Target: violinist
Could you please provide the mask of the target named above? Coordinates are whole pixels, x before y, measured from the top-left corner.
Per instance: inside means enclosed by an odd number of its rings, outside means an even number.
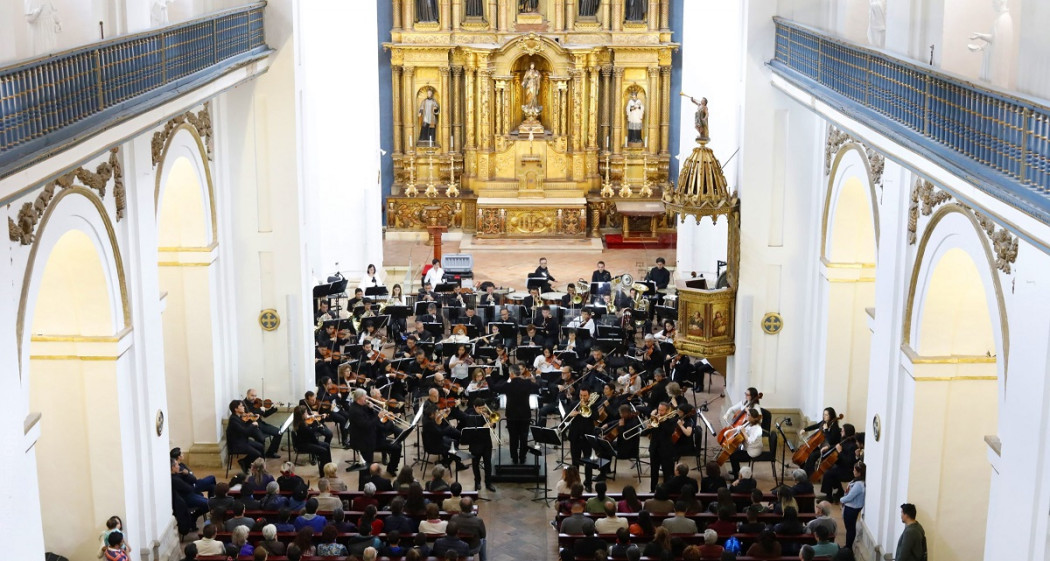
[[[423,405],[425,410],[424,415],[433,410],[445,410],[445,416],[454,419],[459,423],[463,422],[465,417],[463,412],[458,406],[457,398],[451,395],[450,390],[445,388],[445,384],[452,385],[444,380],[444,376],[439,373],[433,377],[433,383],[437,386],[428,388],[427,398]]]
[[[587,382],[590,389],[600,391],[600,387],[609,380],[608,373],[608,366],[602,350],[596,347],[591,352],[591,356],[585,361],[583,369],[585,373],[592,373]]]
[[[595,323],[591,316],[591,312],[586,308],[581,311],[580,317],[575,318],[570,322],[569,326],[574,328],[587,329],[592,339],[595,335],[596,329]]]
[[[752,408],[757,408],[760,401],[759,393],[757,389],[753,387],[749,387],[745,393],[745,398],[739,403],[732,405],[723,416],[723,420],[726,426],[732,425],[734,421],[740,413],[744,412]]]
[[[842,483],[852,481],[853,467],[859,459],[860,446],[854,425],[845,422],[841,428],[841,438],[833,445],[838,454],[837,461],[824,473],[821,485],[821,491],[831,500],[838,501],[843,495]]]
[[[730,456],[732,471],[729,475],[734,480],[739,472],[740,462],[745,461],[749,462],[760,455],[763,449],[762,440],[761,413],[757,408],[753,407],[748,410],[748,419],[747,423],[731,430],[730,434],[743,433],[744,441],[740,448],[734,451]]]
[[[613,439],[617,454],[617,458],[624,459],[638,458],[640,439],[636,437],[628,439],[623,436],[627,432],[633,430],[641,423],[638,413],[632,410],[629,404],[620,404],[617,409],[617,415],[608,419],[601,429],[606,440]]]
[[[246,413],[258,416],[257,426],[262,435],[270,438],[270,444],[266,452],[266,458],[280,458],[278,451],[281,443],[280,431],[277,427],[261,420],[277,412],[277,406],[273,404],[268,408],[264,409],[262,400],[258,400],[256,391],[252,388],[249,388],[243,401],[244,408]],[[256,401],[260,403],[256,407]]]
[[[387,363],[385,355],[379,350],[377,345],[371,341],[365,341],[363,344],[361,359],[367,366],[368,373],[370,378],[375,379],[380,373],[385,372]]]
[[[381,346],[382,340],[382,335],[378,331],[374,321],[365,321],[361,333],[359,337],[358,344],[363,345],[366,343],[371,343],[373,348],[377,349]],[[374,316],[366,316],[370,318]]]
[[[559,324],[551,315],[551,310],[549,306],[544,305],[541,309],[541,316],[538,323],[539,338],[543,345],[552,348],[556,346],[558,342]]]
[[[321,477],[325,477],[323,466],[331,462],[330,435],[323,443],[317,438],[322,435],[318,429],[323,428],[320,422],[314,421],[305,405],[298,405],[293,412],[292,435],[294,449],[300,453],[307,453],[315,456]]]
[[[299,405],[304,406],[309,416],[317,420],[313,423],[318,425],[318,430],[325,440],[325,444],[330,444],[333,437],[332,432],[323,424],[328,411],[331,405],[323,405],[321,401],[317,399],[315,392],[311,391],[307,391],[304,396],[304,399],[300,400]]]
[[[663,329],[655,334],[654,336],[657,342],[662,343],[674,344],[676,333],[675,325],[673,320],[667,319],[663,322]]]
[[[542,351],[542,354],[536,356],[534,361],[533,368],[543,374],[554,372],[558,372],[561,368],[561,364],[559,360],[554,354],[550,346],[545,346]]]
[[[339,390],[339,386],[330,379],[325,377],[318,389],[320,407],[329,413],[327,420],[333,422],[339,431],[340,437],[340,443],[347,448],[348,436],[348,424],[349,420],[345,411],[340,407],[339,402],[343,400]]]
[[[684,387],[694,387],[697,382],[696,370],[688,357],[680,354],[666,356],[667,365],[665,369],[669,374],[669,380],[677,382]]]
[[[263,443],[258,437],[262,435],[257,429],[257,422],[248,416],[242,400],[232,400],[229,405],[230,415],[226,435],[228,453],[244,455],[238,462],[243,472],[247,473],[252,462],[263,455]]]
[[[474,360],[467,350],[467,346],[461,344],[457,346],[456,354],[451,357],[449,361],[449,367],[451,376],[454,380],[467,382],[469,375],[469,367],[474,364]]]
[[[408,374],[405,372],[397,370],[393,363],[389,362],[384,362],[384,374],[386,378],[385,382],[381,382],[387,386],[384,390],[388,397],[402,402],[407,394],[406,382]]]
[[[573,383],[573,373],[571,367],[564,365],[561,368],[561,375],[559,379],[553,380],[547,383],[545,404],[539,408],[539,416],[541,425],[546,427],[546,420],[549,415],[559,412],[558,404],[561,404],[565,411],[568,411],[572,402],[573,402],[576,389]]]
[[[646,371],[651,372],[658,368],[662,367],[664,363],[664,354],[656,344],[656,340],[653,334],[647,334],[644,338],[644,345],[641,351],[641,360]]]
[[[620,405],[627,403],[624,395],[618,394],[615,383],[610,382],[603,385],[602,392],[603,401],[599,409],[598,422],[603,423],[610,419],[618,418]]]
[[[481,368],[477,368],[473,371],[471,380],[466,389],[467,396],[473,399],[484,392],[489,392],[490,388],[484,372]]]
[[[694,436],[697,422],[695,407],[683,398],[677,408],[679,412],[675,434],[672,438],[676,459],[692,456],[696,455],[696,446]]]
[[[799,434],[801,438],[806,432],[819,429],[823,437],[823,443],[818,450],[814,450],[807,459],[802,467],[808,474],[812,474],[820,460],[821,455],[826,452],[829,448],[838,445],[842,437],[842,432],[839,425],[837,413],[834,408],[828,407],[823,410],[821,421],[800,429]],[[847,466],[851,469],[854,462],[850,462]]]
[[[653,372],[653,381],[649,390],[645,396],[645,405],[638,408],[646,414],[656,409],[661,402],[669,401],[670,397],[667,391],[667,387],[670,382],[666,378],[662,369],[658,369]]]
[[[414,334],[412,334],[407,336],[404,343],[396,352],[395,358],[413,358],[417,349],[418,337]]]
[[[636,364],[629,364],[626,372],[617,378],[617,382],[623,394],[630,395],[639,392],[642,387],[642,378]]]
[[[409,385],[410,389],[416,390],[424,386],[427,382],[440,368],[440,364],[429,360],[423,348],[417,348],[414,361],[408,363],[406,370],[409,375]]]

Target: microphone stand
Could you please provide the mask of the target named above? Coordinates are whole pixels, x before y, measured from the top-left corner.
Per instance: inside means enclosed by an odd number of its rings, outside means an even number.
[[[776,429],[777,431],[783,439],[785,446],[781,448],[781,457],[780,461],[781,465],[781,485],[783,485],[786,479],[786,459],[785,461],[786,453],[785,448],[788,449],[794,453],[795,449],[788,440],[781,427],[781,423],[791,426],[794,424],[789,417],[785,417],[780,422],[776,423]]]

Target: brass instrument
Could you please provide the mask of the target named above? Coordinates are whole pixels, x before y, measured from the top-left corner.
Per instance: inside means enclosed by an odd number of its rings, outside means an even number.
[[[578,306],[582,304],[583,302],[583,297],[579,294],[577,293],[572,297],[571,302],[574,306]]]
[[[586,290],[584,290],[584,287],[589,287],[589,284],[583,277],[579,278],[577,282],[578,286],[578,290],[582,292],[586,292]]]
[[[411,424],[408,420],[404,419],[388,410],[388,403],[384,401],[373,398],[367,395],[366,398],[370,407],[377,412],[381,420],[385,417],[394,422],[402,430],[407,429]]]
[[[675,409],[662,416],[651,416],[649,420],[631,429],[623,434],[623,439],[630,439],[641,435],[644,431],[652,429],[657,427],[665,421],[679,416],[679,410]]]
[[[598,397],[598,393],[595,393],[590,395],[586,403],[581,403],[579,409],[579,415],[586,418],[590,418],[592,414],[591,406],[595,403]]]
[[[614,290],[619,290],[624,287],[630,287],[634,284],[634,280],[633,276],[628,273],[612,278],[611,287]]]
[[[486,418],[485,428],[488,428],[496,441],[497,445],[502,446],[502,441],[497,426],[501,418],[500,414],[491,410],[488,406],[483,405],[481,414]]]

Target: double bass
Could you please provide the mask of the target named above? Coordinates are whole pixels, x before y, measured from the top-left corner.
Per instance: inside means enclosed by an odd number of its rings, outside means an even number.
[[[747,420],[748,412],[754,405],[758,401],[764,396],[761,392],[740,411],[731,424],[724,428],[718,433],[717,438],[718,443],[725,446],[725,441],[728,436],[729,431],[743,425]]]
[[[824,431],[819,427],[797,448],[792,457],[792,460],[797,466],[803,466],[813,452],[819,449],[825,440],[824,435]],[[844,419],[844,414],[839,414],[836,420],[840,421]]]

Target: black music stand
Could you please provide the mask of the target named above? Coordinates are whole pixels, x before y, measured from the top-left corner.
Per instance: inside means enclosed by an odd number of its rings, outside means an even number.
[[[549,281],[547,277],[540,275],[530,275],[526,281],[526,285],[527,291],[531,291],[533,288],[538,289],[542,293],[545,285],[549,284]]]
[[[710,401],[706,401],[697,408],[697,416],[704,426],[706,430],[702,431],[702,442],[701,446],[704,451],[704,455],[703,464],[697,464],[700,465],[707,465],[708,457],[709,436],[715,436],[717,433],[713,427],[703,414],[704,412],[709,410]]]
[[[390,294],[386,286],[373,286],[365,288],[364,294],[365,298],[374,301],[385,299]]]
[[[589,444],[593,453],[593,457],[589,458],[582,458],[581,461],[585,466],[589,465],[593,469],[597,469],[601,475],[603,469],[608,466],[616,455],[611,443],[594,435],[585,435],[585,438]]]
[[[415,302],[414,306],[413,315],[418,316],[426,315],[428,312],[428,308],[430,304],[434,304],[436,307],[436,311],[439,315],[443,307],[441,302],[436,300],[434,301],[426,301],[420,300]]]
[[[543,501],[548,507],[551,500],[548,493],[551,490],[546,485],[548,478],[548,474],[546,458],[547,454],[547,446],[558,446],[563,448],[563,443],[557,431],[553,428],[549,428],[533,425],[530,429],[533,439],[536,443],[542,446],[542,454],[536,458],[539,465],[539,458],[543,457],[543,475],[542,482],[537,481],[537,487],[530,489],[537,493],[542,490],[544,496],[534,498],[533,501]]]
[[[785,422],[790,425],[792,420],[789,418],[785,418],[780,422],[776,423],[775,426],[777,431],[783,439],[785,446],[782,446],[780,450],[781,476],[781,482],[785,481],[786,473],[786,451],[789,450],[794,454],[795,448],[784,433],[781,427],[781,423]]]
[[[348,279],[343,279],[332,282],[315,286],[312,291],[314,298],[320,298],[335,294],[340,294],[345,292],[348,283]]]
[[[610,295],[612,292],[610,282],[591,282],[589,291],[592,299],[606,295]]]
[[[654,307],[656,313],[656,317],[662,320],[669,320],[676,321],[678,317],[678,312],[676,308],[667,306],[662,306],[658,305]]]
[[[441,282],[432,290],[436,293],[453,293],[456,289],[460,287],[458,283]]]
[[[536,346],[520,346],[515,348],[515,354],[519,363],[524,363],[531,369],[533,363],[535,359],[542,351],[542,347]]]
[[[605,315],[608,310],[606,306],[602,305],[592,305],[583,306],[582,310],[589,311],[593,319],[597,319]]]
[[[434,322],[424,323],[424,330],[432,334],[436,338],[440,339],[443,335],[444,331],[444,326],[442,323]]]

